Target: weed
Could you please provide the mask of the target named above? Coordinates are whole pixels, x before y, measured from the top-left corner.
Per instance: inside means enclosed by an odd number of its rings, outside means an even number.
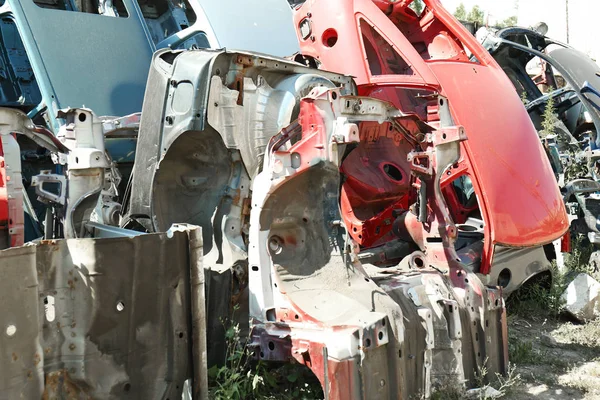
[[[555,130],[556,123],[558,122],[558,117],[556,116],[556,112],[554,103],[554,99],[551,95],[548,99],[542,118],[543,118],[542,123],[542,129],[540,133],[541,137],[544,138],[549,135],[554,134]]]
[[[226,330],[227,347],[226,352],[226,364],[220,367],[214,366],[209,369],[209,377],[213,387],[211,391],[211,398],[220,399],[245,399],[257,396],[268,382],[262,374],[263,367],[259,363],[255,368],[251,368],[249,355],[247,349],[240,339],[240,332],[238,324],[232,324]]]
[[[525,106],[529,104],[529,101],[527,97],[527,92],[525,91],[524,90],[521,94],[521,100],[522,102]]]
[[[210,391],[210,398],[219,400],[232,399],[237,400],[290,399],[323,399],[321,386],[310,370],[297,364],[287,364],[274,368],[272,364],[268,364],[262,361],[253,361],[245,340],[241,340],[239,324],[231,323],[226,329],[227,346],[226,353],[226,363],[222,366],[214,366],[209,369]]]
[[[522,341],[513,338],[509,336],[509,359],[513,362],[517,364],[535,364],[538,358],[536,353],[531,342],[526,341]]]
[[[499,386],[498,390],[501,394],[501,396],[506,396],[510,395],[513,389],[520,384],[521,380],[521,376],[516,371],[516,364],[509,363],[505,377],[499,374],[496,374],[496,379]]]
[[[516,371],[516,365],[509,363],[506,374],[504,376],[500,374],[496,373],[494,378],[491,379],[491,383],[485,383],[490,381],[488,371],[486,366],[487,364],[487,358],[482,367],[478,368],[477,378],[480,389],[479,392],[479,400],[488,400],[492,399],[488,395],[488,388],[494,388],[499,394],[493,398],[502,398],[510,394],[512,389],[521,382],[521,377]]]
[[[553,318],[557,318],[563,310],[565,303],[561,296],[568,285],[566,274],[558,270],[555,261],[553,261],[549,272],[534,277],[511,295],[507,301],[507,308],[510,313],[524,317],[533,317],[545,316]]]
[[[585,234],[572,233],[571,247],[572,249],[571,253],[565,254],[565,266],[568,271],[592,274],[597,271],[592,270],[589,262],[591,255],[594,250],[592,245]]]
[[[482,367],[478,367],[476,384],[479,388],[475,395],[470,393],[461,385],[456,382],[446,382],[437,386],[431,395],[430,400],[459,400],[467,398],[472,399],[476,398],[479,400],[489,400],[492,398],[488,394],[488,388],[498,387],[495,391],[499,392],[499,396],[494,396],[495,399],[502,398],[511,394],[513,388],[517,386],[521,381],[520,375],[516,373],[516,366],[513,364],[509,364],[506,375],[502,375],[497,373],[490,383],[489,374],[486,366],[487,358]]]

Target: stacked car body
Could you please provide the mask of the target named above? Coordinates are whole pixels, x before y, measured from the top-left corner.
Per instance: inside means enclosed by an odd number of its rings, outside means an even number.
[[[407,1],[365,0],[309,1],[291,11],[286,2],[263,3],[280,14],[273,25],[249,3],[247,18],[261,18],[264,23],[240,24],[245,39],[260,31],[251,51],[176,49],[240,44],[223,27],[230,15],[211,1],[101,4],[97,15],[71,12],[55,4],[8,2],[4,16],[17,26],[39,95],[1,113],[6,179],[7,234],[13,247],[0,253],[0,271],[6,306],[1,314],[6,334],[0,338],[0,390],[10,398],[52,396],[179,398],[190,378],[193,398],[206,397],[206,366],[223,362],[224,337],[220,320],[238,308],[251,333],[247,345],[258,360],[299,363],[309,367],[321,383],[327,399],[404,398],[430,394],[433,386],[449,381],[473,387],[479,370],[505,373],[508,361],[506,316],[503,297],[534,276],[548,272],[551,243],[566,234],[569,224],[555,176],[530,118],[501,67],[468,32],[434,0],[418,16]],[[82,37],[70,32],[65,57],[57,53],[55,40],[43,39],[39,18],[54,18],[72,26],[122,29],[77,54],[73,50]],[[27,168],[25,191],[19,187],[22,161]],[[26,91],[23,81],[15,78],[11,89]],[[15,159],[17,134],[25,156]],[[278,36],[268,35],[275,24]]]

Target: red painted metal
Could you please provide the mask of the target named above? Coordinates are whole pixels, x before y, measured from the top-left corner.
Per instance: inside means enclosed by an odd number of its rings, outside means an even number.
[[[16,201],[11,199],[13,196],[9,196],[7,183],[10,178],[7,173],[3,147],[0,141],[0,230],[4,231],[1,236],[8,238],[8,247],[22,246],[24,242],[23,231],[23,208],[22,203],[16,203]],[[18,234],[10,234],[11,230]]]
[[[463,126],[469,139],[461,144],[462,159],[442,182],[451,213],[458,223],[471,211],[457,203],[447,185],[461,175],[468,174],[478,197],[480,212],[485,222],[485,246],[480,272],[489,273],[495,244],[513,247],[526,247],[544,245],[562,236],[568,229],[567,215],[552,171],[533,126],[518,96],[501,68],[466,29],[435,0],[425,0],[426,8],[419,17],[408,7],[412,1],[364,0],[308,0],[295,14],[302,53],[319,61],[321,68],[354,76],[359,87],[359,94],[388,100],[407,114],[413,112],[434,126],[440,126],[435,94],[439,93],[449,99],[454,124]],[[342,199],[343,218],[352,231],[353,238],[366,247],[385,242],[388,231],[386,223],[395,207],[406,208],[410,203],[407,197],[408,183],[400,181],[396,186],[372,179],[365,174],[365,179],[351,180],[344,184]],[[370,151],[370,159],[361,161],[366,173],[386,161],[395,163],[407,177],[410,173],[405,163],[387,146],[378,152]],[[310,35],[303,38],[298,26],[310,23]],[[367,218],[360,218],[354,210],[360,210]]]

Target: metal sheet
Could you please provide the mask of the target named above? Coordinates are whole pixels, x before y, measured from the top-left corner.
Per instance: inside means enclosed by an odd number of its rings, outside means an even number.
[[[136,398],[151,399],[180,398],[184,381],[191,376],[192,354],[190,268],[202,261],[197,245],[200,235],[198,228],[183,226],[166,233],[143,235],[131,238],[81,239],[44,241],[39,244],[0,251],[0,298],[2,306],[0,332],[0,399],[29,398]],[[206,370],[196,367],[195,376],[202,377]]]
[[[198,0],[221,46],[231,49],[241,49],[249,51],[255,51],[281,57],[291,55],[299,51],[299,46],[293,24],[292,10],[286,0]],[[233,23],[236,29],[231,29]]]
[[[127,115],[141,110],[148,71],[154,46],[149,37],[137,3],[131,0],[123,0],[129,15],[128,19],[76,12],[41,8],[31,0],[21,1],[9,0],[1,10],[5,13],[12,11],[43,96],[50,117],[54,118],[59,108],[85,106],[94,110],[97,115]]]

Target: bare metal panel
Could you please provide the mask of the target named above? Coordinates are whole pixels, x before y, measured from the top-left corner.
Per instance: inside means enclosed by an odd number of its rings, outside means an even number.
[[[201,231],[194,227],[184,227],[164,233],[122,238],[57,240],[0,251],[0,399],[79,398],[106,399],[110,398],[171,399],[180,398],[184,381],[192,375],[192,353],[190,269],[199,267],[201,260]],[[194,376],[202,376],[206,370],[197,369]],[[204,290],[202,281],[196,281],[194,286]],[[195,300],[204,304],[203,295]]]
[[[87,106],[100,115],[112,115],[121,116],[140,111],[150,63],[154,47],[136,2],[129,0],[123,1],[129,15],[128,19],[85,13],[43,8],[35,4],[33,0],[15,1],[9,0],[2,11],[14,17],[31,63],[51,118],[55,118],[58,108]]]

